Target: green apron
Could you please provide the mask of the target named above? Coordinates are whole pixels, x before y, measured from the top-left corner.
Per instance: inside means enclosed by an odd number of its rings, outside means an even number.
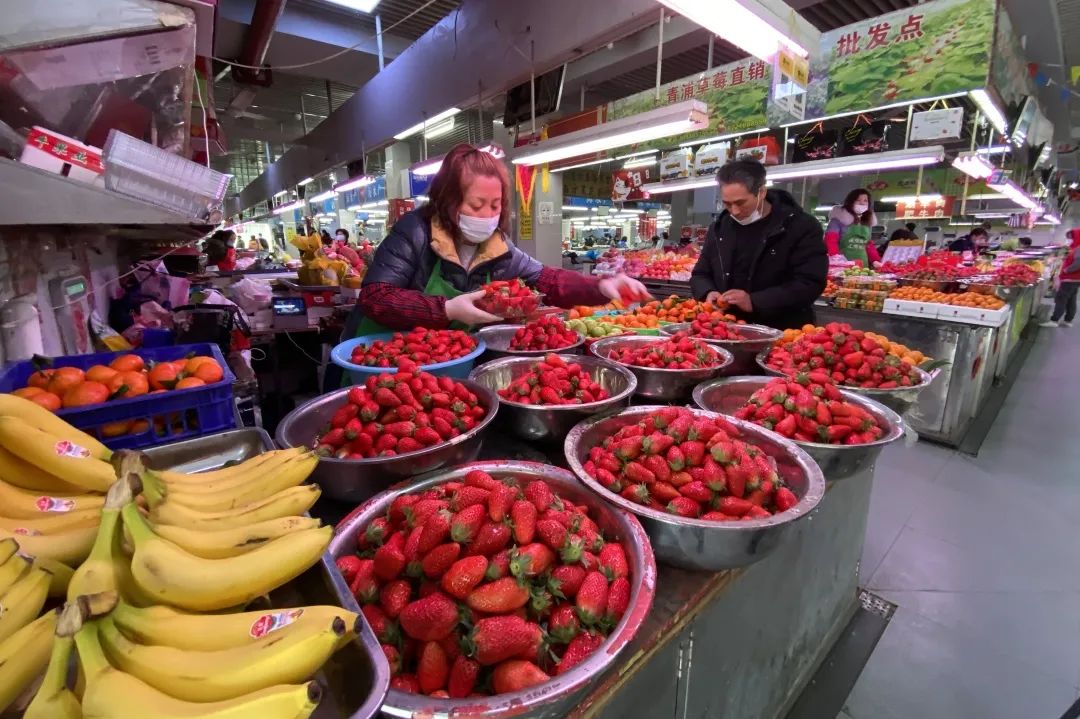
[[[871,229],[864,225],[851,225],[842,232],[839,244],[841,252],[849,261],[861,261],[863,267],[869,268],[869,262],[866,247],[871,238]]]
[[[431,275],[423,291],[424,296],[439,296],[451,299],[463,294],[451,284],[445,280],[441,272],[441,258],[437,258],[433,267]],[[381,325],[369,317],[365,316],[358,325],[353,337],[357,337],[371,334],[384,333],[393,331]],[[455,321],[450,324],[450,329],[467,329],[467,325]]]

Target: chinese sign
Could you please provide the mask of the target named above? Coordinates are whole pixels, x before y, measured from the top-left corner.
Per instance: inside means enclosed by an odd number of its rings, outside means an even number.
[[[807,119],[843,112],[865,110],[911,100],[967,91],[986,86],[995,22],[995,3],[991,0],[936,0],[847,26],[822,34],[821,56],[811,67],[810,106],[807,111]]]
[[[74,165],[99,174],[103,173],[100,151],[59,134],[55,134],[35,126],[31,131],[27,139],[27,144],[59,159],[68,164]]]
[[[611,183],[610,173],[595,167],[584,167],[563,172],[563,195],[571,195],[586,198],[602,198],[610,205]]]
[[[643,189],[643,184],[659,179],[652,175],[653,168],[649,167],[639,167],[641,168],[622,169],[615,171],[612,175],[612,182],[611,199],[618,202],[630,200],[638,200],[643,199],[648,196]]]
[[[898,202],[896,206],[896,219],[901,220],[936,219],[952,217],[956,197],[947,194],[939,199],[915,201],[910,203],[906,202]]]
[[[709,127],[703,130],[636,145],[633,149],[643,149],[653,147],[670,147],[681,142],[723,134],[755,129],[766,125],[766,102],[770,88],[771,66],[756,57],[714,68],[705,72],[661,85],[659,101],[655,96],[656,90],[652,89],[609,103],[606,119],[611,120],[636,114],[662,106],[693,99],[705,102],[709,109]]]

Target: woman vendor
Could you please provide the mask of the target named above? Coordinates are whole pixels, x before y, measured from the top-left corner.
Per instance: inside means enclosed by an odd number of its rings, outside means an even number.
[[[831,211],[828,225],[824,237],[829,255],[844,255],[848,260],[860,262],[864,268],[870,268],[882,259],[871,239],[871,229],[877,220],[872,208],[873,203],[869,190],[858,188],[849,193],[842,204]]]
[[[498,322],[501,318],[479,309],[475,303],[484,296],[481,286],[491,281],[519,278],[545,296],[546,304],[567,308],[576,305],[595,305],[622,297],[649,298],[643,284],[622,274],[602,280],[566,270],[547,267],[511,244],[506,236],[511,208],[510,185],[507,171],[501,161],[471,145],[460,144],[448,153],[429,187],[429,203],[402,216],[379,246],[364,279],[357,306],[346,330],[345,337],[417,327],[440,328]]]

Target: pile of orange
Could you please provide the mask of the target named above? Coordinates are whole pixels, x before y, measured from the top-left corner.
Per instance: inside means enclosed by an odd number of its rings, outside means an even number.
[[[618,300],[614,300],[602,306],[593,306],[577,305],[570,309],[568,313],[568,319],[580,319],[593,316],[598,311],[606,310],[615,311],[621,311],[625,309],[623,303]]]
[[[836,293],[840,286],[835,283],[831,278],[829,278],[825,289],[822,293],[822,297],[833,297]]]
[[[716,306],[711,303],[707,302],[681,298],[675,294],[665,299],[653,301],[642,306],[639,312],[654,314],[658,317],[660,321],[676,323],[689,322],[696,318],[698,314],[711,312],[724,309],[724,306]]]
[[[660,319],[654,314],[646,314],[638,312],[634,313],[620,315],[616,315],[606,318],[606,322],[630,329],[654,329],[660,327]]]
[[[972,292],[954,293],[946,293],[922,287],[910,286],[902,286],[890,292],[889,297],[893,299],[905,300],[995,310],[1001,309],[1006,303],[997,296]]]

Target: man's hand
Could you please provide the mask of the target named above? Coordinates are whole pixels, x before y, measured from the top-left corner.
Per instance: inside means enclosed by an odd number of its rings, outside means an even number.
[[[624,274],[620,274],[601,280],[598,284],[598,288],[602,294],[612,300],[619,300],[627,304],[637,301],[646,301],[653,299],[645,286],[639,281]]]
[[[721,297],[722,300],[746,313],[752,312],[752,303],[749,294],[742,290],[727,290]]]
[[[706,296],[705,301],[711,304],[715,307],[719,307],[723,301],[722,297],[722,293],[718,291],[712,291]]]
[[[477,290],[447,300],[444,306],[448,319],[466,324],[471,326],[499,322],[502,318],[477,308],[474,304],[484,296],[484,290]]]

